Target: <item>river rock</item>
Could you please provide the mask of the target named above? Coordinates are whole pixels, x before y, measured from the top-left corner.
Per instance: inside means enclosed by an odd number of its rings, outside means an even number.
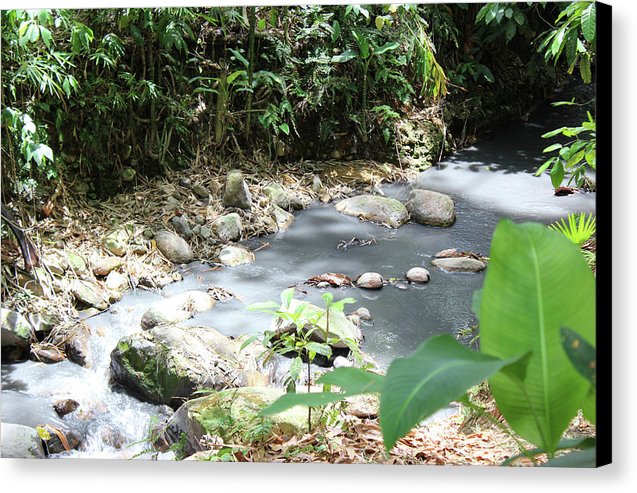
[[[64,253],[58,250],[53,250],[43,256],[43,262],[51,272],[53,274],[59,276],[63,275],[65,271],[69,269],[69,263]]]
[[[37,431],[33,428],[21,425],[2,422],[0,430],[1,444],[1,452],[2,458],[15,458],[42,459],[46,458],[43,443]]]
[[[235,207],[248,210],[252,208],[252,196],[240,170],[234,170],[229,172],[226,178],[225,188],[223,198],[223,203],[225,207]]]
[[[1,344],[3,355],[12,356],[12,359],[20,359],[26,357],[31,343],[36,340],[35,331],[31,325],[24,316],[17,312],[6,308],[1,308]]]
[[[398,228],[409,220],[409,213],[403,204],[399,201],[395,199],[380,196],[370,195],[361,195],[342,200],[336,204],[335,209],[344,214],[358,217],[362,219],[387,225],[394,228]]]
[[[286,210],[290,210],[290,195],[283,186],[278,183],[272,183],[263,188],[264,194],[269,198],[270,203],[282,209]]]
[[[432,264],[442,270],[449,272],[479,272],[485,269],[487,265],[483,262],[469,257],[456,257],[454,258],[441,258],[432,260]]]
[[[212,229],[220,240],[224,242],[235,242],[240,240],[242,235],[242,226],[241,217],[236,213],[229,213],[231,214],[226,214],[216,219],[212,224]]]
[[[280,207],[276,205],[272,204],[269,209],[270,214],[275,221],[277,225],[278,231],[285,231],[293,223],[294,219],[294,215],[284,210]]]
[[[67,252],[67,259],[69,266],[77,275],[82,276],[86,275],[88,271],[87,263],[85,259],[81,256],[73,252]]]
[[[122,258],[118,257],[100,257],[91,260],[93,274],[97,276],[106,276],[112,271],[122,266],[124,262]]]
[[[91,366],[92,360],[89,341],[91,334],[90,327],[83,322],[79,322],[72,325],[60,325],[55,328],[50,337],[50,342],[63,350],[69,360],[81,366]]]
[[[334,359],[333,363],[333,367],[336,368],[346,368],[353,367],[354,363],[345,357],[343,356],[338,356]]]
[[[416,222],[426,225],[444,227],[451,226],[455,221],[455,207],[452,199],[447,195],[441,193],[428,190],[415,189],[410,192],[406,206],[411,216]]]
[[[175,230],[178,235],[187,240],[191,239],[193,235],[193,232],[188,223],[186,219],[182,216],[175,216],[170,219],[171,224]]]
[[[406,276],[407,280],[413,283],[427,283],[430,279],[430,274],[428,270],[421,267],[413,267],[406,272]]]
[[[354,311],[351,315],[355,315],[359,317],[360,320],[369,321],[373,320],[371,314],[367,308],[363,307],[359,307],[358,309]]]
[[[53,403],[53,407],[55,411],[59,417],[64,417],[64,416],[73,412],[80,406],[79,402],[72,399],[62,399],[64,400],[59,400]]]
[[[103,239],[103,245],[106,250],[117,256],[125,256],[130,235],[128,230],[122,226],[109,232]]]
[[[356,279],[355,283],[357,287],[367,289],[379,289],[383,287],[384,280],[382,276],[378,273],[374,272],[368,272],[361,275]]]
[[[372,419],[378,417],[379,413],[380,403],[379,396],[372,394],[363,394],[345,398],[345,407],[350,414],[361,419]]]
[[[249,263],[254,262],[255,258],[254,253],[248,249],[244,247],[232,245],[227,245],[220,251],[218,259],[220,263],[226,266],[232,267]]]
[[[191,261],[193,257],[192,250],[188,243],[181,237],[169,231],[158,231],[155,236],[157,247],[166,258],[172,262],[177,263],[187,263]]]
[[[289,197],[290,207],[294,210],[300,210],[304,209],[309,206],[312,201],[310,197],[299,191],[289,192]]]
[[[319,176],[315,175],[313,179],[312,187],[311,188],[313,192],[318,194],[324,191],[324,186]]]
[[[141,326],[143,330],[148,330],[158,325],[166,324],[170,324],[186,320],[192,317],[197,313],[204,312],[213,308],[216,302],[214,298],[207,293],[202,291],[188,291],[160,301],[151,306],[143,315],[141,321]]]
[[[98,309],[103,310],[107,308],[109,304],[107,300],[107,295],[103,291],[103,290],[96,285],[88,282],[75,279],[69,285],[69,290],[78,302],[82,304],[94,307]]]
[[[202,185],[200,184],[194,184],[191,189],[194,194],[200,198],[204,199],[208,198],[210,193],[208,189]]]
[[[362,341],[362,334],[359,328],[341,312],[337,311],[331,311],[329,319],[329,330],[327,333],[327,339],[338,339],[330,344],[333,348],[343,349],[348,347],[343,339],[350,339],[357,343]],[[319,329],[313,331],[310,336],[311,339],[318,342],[326,342],[325,336],[327,328],[327,320],[325,316],[318,317],[324,310],[313,304],[308,304],[304,313],[305,318],[310,319],[318,319],[316,326]],[[296,326],[292,323],[288,321],[276,318],[273,322],[273,329],[276,335],[280,336],[284,333],[291,333],[296,331]],[[292,298],[289,307],[285,311],[290,312],[294,312],[302,302]]]
[[[120,273],[116,271],[112,271],[107,275],[105,282],[106,287],[110,290],[114,291],[119,292],[123,291],[127,289],[129,285],[129,281],[127,277]]]
[[[272,425],[271,432],[279,436],[289,437],[307,432],[308,409],[304,406],[297,406],[263,419],[259,415],[259,411],[268,406],[285,394],[285,390],[265,387],[246,387],[225,390],[185,402],[168,421],[163,432],[166,442],[175,444],[184,434],[187,438],[183,441],[185,456],[202,450],[200,440],[204,435],[219,436],[226,443],[241,443],[242,432],[257,425],[260,420],[266,421]],[[320,412],[313,412],[312,417],[312,425],[317,426]]]
[[[258,353],[249,346],[240,352],[240,344],[211,328],[203,327],[182,327],[174,325],[165,325],[122,338],[111,354],[111,369],[115,379],[120,383],[150,402],[168,404],[175,408],[192,397],[195,391],[203,389],[213,389],[218,390],[245,386],[256,383],[265,384],[261,368],[256,361]]]

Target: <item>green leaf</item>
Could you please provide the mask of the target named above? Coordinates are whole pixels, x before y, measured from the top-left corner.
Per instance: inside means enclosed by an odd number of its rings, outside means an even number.
[[[581,408],[590,386],[576,371],[563,349],[560,339],[560,327],[567,326],[592,343],[595,336],[595,279],[578,248],[561,234],[539,224],[529,223],[518,225],[508,221],[500,221],[493,235],[489,268],[485,277],[480,314],[480,342],[482,352],[500,358],[531,352],[528,370],[521,386],[505,375],[495,375],[490,380],[492,392],[499,408],[512,428],[523,438],[550,452],[554,450],[569,422]]]
[[[555,143],[545,148],[542,152],[544,153],[548,153],[558,149],[562,148],[562,144],[559,143]]]
[[[422,420],[461,396],[471,387],[480,383],[506,366],[518,361],[520,357],[508,358],[504,360],[469,350],[449,335],[445,334],[431,338],[424,343],[409,357],[395,359],[389,367],[381,393],[380,412],[380,422],[386,450],[390,451],[396,442]]]
[[[284,395],[279,398],[269,406],[261,410],[260,413],[263,416],[269,416],[280,413],[296,406],[314,407],[323,406],[332,403],[342,401],[347,395],[340,393],[324,392],[318,393],[289,393]]]
[[[280,130],[287,135],[289,135],[290,129],[288,124],[286,123],[282,123],[279,127]]]
[[[336,42],[339,39],[341,30],[340,24],[338,20],[334,20],[332,27],[333,31],[332,30],[331,38],[332,42]]]
[[[553,459],[542,465],[542,467],[582,468],[593,468],[597,466],[596,457],[596,448],[590,448],[588,449],[569,453]]]
[[[333,56],[331,60],[332,63],[345,63],[351,60],[357,56],[356,52],[350,49],[343,51],[341,54]]]
[[[576,448],[583,449],[595,448],[596,440],[591,438],[578,438],[574,439],[567,439],[561,440],[555,450],[566,450]],[[531,450],[527,450],[526,452],[509,458],[500,464],[502,466],[508,466],[520,458],[529,457],[529,456],[534,457],[538,455],[547,453],[543,448],[536,448]]]
[[[230,50],[236,58],[247,68],[249,67],[249,62],[239,51],[235,49],[229,48],[229,52]]]
[[[593,387],[596,385],[596,349],[576,332],[566,327],[562,327],[560,332],[562,345],[569,359],[579,374],[586,378]]]
[[[380,392],[384,381],[384,376],[374,373],[356,368],[338,368],[326,373],[317,380],[317,383],[322,384],[334,385],[340,387],[344,393],[350,396],[359,394]]]
[[[553,137],[560,134],[569,128],[564,126],[546,133],[544,134],[542,134],[542,138],[548,138]]]
[[[385,19],[381,16],[377,16],[375,19],[375,25],[376,27],[379,31],[383,29]]]
[[[592,80],[592,76],[590,64],[590,57],[588,54],[584,54],[580,59],[579,67],[582,80],[586,83],[590,83]]]
[[[374,50],[374,54],[379,55],[384,54],[385,52],[394,50],[400,46],[400,43],[396,42],[389,42]]]
[[[555,189],[560,186],[564,179],[565,173],[564,167],[562,162],[557,159],[554,163],[553,167],[550,172],[551,183]]]
[[[595,40],[596,34],[596,7],[593,1],[582,13],[581,18],[581,22],[582,32],[587,42],[591,43]]]
[[[257,28],[260,32],[261,31],[265,30],[266,26],[266,22],[267,22],[265,18],[263,18],[259,20],[257,24]]]
[[[304,348],[308,351],[312,351],[318,354],[320,354],[328,358],[332,356],[332,350],[329,345],[316,342],[310,342],[305,344]]]
[[[228,76],[226,80],[227,84],[232,84],[238,77],[243,76],[248,74],[245,70],[239,70],[232,73]]]

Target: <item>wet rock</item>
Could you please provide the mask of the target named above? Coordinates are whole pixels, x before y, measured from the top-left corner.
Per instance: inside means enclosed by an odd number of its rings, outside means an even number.
[[[259,411],[271,404],[286,393],[282,389],[259,387],[246,387],[216,392],[207,396],[191,400],[182,405],[168,421],[164,431],[165,440],[169,443],[175,443],[185,433],[184,454],[190,455],[201,450],[200,439],[205,435],[218,436],[226,443],[240,443],[241,431],[255,426],[255,421],[260,420]],[[289,437],[304,434],[307,430],[308,410],[303,406],[297,406],[267,418],[272,426],[271,432],[276,435]],[[318,421],[320,413],[311,413],[314,427]],[[225,425],[229,422],[234,423],[232,427]]]
[[[244,247],[232,245],[227,245],[220,251],[218,260],[222,264],[226,266],[232,267],[249,263],[254,262],[255,258],[254,253]]]
[[[294,219],[294,215],[290,213],[278,206],[273,204],[269,209],[270,214],[276,223],[279,231],[283,231],[289,228],[289,226],[293,223]]]
[[[2,458],[13,458],[42,459],[46,458],[43,443],[37,431],[33,428],[21,425],[2,422],[0,431],[1,447]]]
[[[129,281],[127,277],[117,271],[113,271],[108,274],[105,281],[105,284],[108,289],[113,291],[120,292],[126,290],[129,286]]]
[[[79,402],[72,399],[65,399],[54,402],[53,407],[55,411],[59,417],[64,417],[64,416],[73,412],[80,406]]]
[[[384,280],[382,276],[378,273],[372,272],[368,272],[361,275],[356,279],[355,283],[357,287],[367,289],[379,289],[383,287]]]
[[[128,229],[121,227],[113,230],[106,235],[103,239],[103,245],[106,250],[117,256],[125,256],[130,235]]]
[[[236,213],[229,213],[231,214],[226,214],[216,219],[212,224],[212,229],[220,240],[224,242],[235,242],[240,240],[242,235],[242,226],[241,217]]]
[[[216,302],[214,298],[207,293],[202,291],[188,291],[160,301],[148,309],[143,315],[141,321],[142,329],[148,330],[158,325],[165,324],[170,324],[186,320],[199,313],[212,309]]]
[[[456,257],[460,256],[458,251],[454,248],[448,248],[450,249],[445,249],[436,253],[434,256],[437,258],[445,258]]]
[[[369,321],[373,320],[371,314],[367,308],[363,307],[359,307],[358,309],[353,312],[352,311],[352,315],[356,315],[362,320]]]
[[[79,437],[72,431],[66,430],[62,430],[46,425],[42,428],[48,433],[49,437],[45,442],[49,454],[57,454],[75,449],[80,445],[81,441]]]
[[[407,280],[413,283],[427,283],[430,279],[430,275],[429,271],[421,267],[413,267],[406,272],[406,276]]]
[[[200,184],[194,184],[191,189],[194,194],[200,198],[204,199],[208,198],[210,193],[208,189],[202,185]]]
[[[290,203],[290,195],[283,186],[278,183],[272,183],[263,188],[264,194],[269,198],[270,203],[280,208],[285,210],[289,210],[291,206]]]
[[[327,331],[327,320],[325,316],[320,316],[324,311],[317,306],[312,304],[308,304],[304,312],[304,316],[308,319],[319,319],[315,326],[319,329],[313,331],[310,336],[311,339],[318,342],[326,342],[325,334],[329,340],[337,339],[329,344],[334,348],[343,349],[348,347],[344,340],[350,339],[357,343],[362,341],[362,334],[359,328],[341,312],[331,311],[329,319],[329,331]],[[296,326],[292,323],[286,320],[276,319],[273,323],[272,329],[277,337],[285,333],[291,333],[296,331]],[[301,303],[299,300],[292,299],[287,310],[293,312],[298,308]],[[303,330],[309,330],[310,326],[305,326]]]
[[[56,345],[49,343],[41,342],[43,343],[34,343],[31,347],[29,356],[31,360],[49,364],[52,363],[57,363],[66,359],[64,352]]]
[[[79,303],[97,308],[101,310],[106,309],[109,304],[107,300],[107,296],[100,287],[94,284],[76,279],[69,284],[69,290]]]
[[[407,210],[401,202],[395,199],[372,195],[360,195],[339,201],[335,207],[337,211],[347,215],[359,217],[361,219],[383,224],[394,228],[398,228],[409,220],[409,215]]]
[[[37,337],[41,340],[49,334],[56,324],[58,324],[61,320],[57,314],[53,313],[47,313],[43,314],[39,313],[29,313],[27,316],[29,322],[33,328]]]
[[[110,272],[115,270],[122,266],[124,262],[122,258],[118,257],[99,257],[101,258],[96,258],[91,261],[93,273],[97,276],[107,276]]]
[[[259,353],[249,346],[241,352],[239,343],[221,334],[212,328],[202,327],[181,327],[174,325],[167,325],[158,327],[120,339],[116,347],[111,354],[111,369],[116,380],[150,402],[168,404],[175,408],[191,397],[196,390],[211,389],[219,390],[250,385],[254,381],[263,382],[262,370],[256,359]]]
[[[26,357],[31,343],[36,340],[34,329],[24,316],[15,311],[4,308],[1,308],[1,345],[3,350],[3,354],[7,354],[11,353],[15,359]]]
[[[252,208],[252,196],[240,170],[234,170],[229,172],[226,178],[225,188],[223,198],[223,203],[225,207],[235,207],[248,210]]]
[[[177,263],[187,263],[191,261],[193,256],[191,248],[185,240],[179,236],[169,231],[161,231],[156,233],[155,238],[157,247],[166,258],[172,262]]]
[[[91,366],[91,358],[89,341],[91,334],[90,327],[83,322],[80,322],[75,324],[56,327],[50,338],[51,342],[58,347],[63,349],[69,360],[81,366]]]
[[[193,232],[185,218],[182,216],[175,216],[170,219],[171,224],[175,230],[178,235],[187,240],[193,237]]]
[[[442,270],[449,272],[480,272],[486,268],[486,264],[483,262],[472,258],[464,257],[458,257],[454,258],[441,258],[432,260],[432,264]]]
[[[455,221],[455,207],[452,199],[447,195],[441,193],[428,190],[415,189],[410,192],[406,206],[413,220],[421,224],[433,226],[444,227],[451,226]]]

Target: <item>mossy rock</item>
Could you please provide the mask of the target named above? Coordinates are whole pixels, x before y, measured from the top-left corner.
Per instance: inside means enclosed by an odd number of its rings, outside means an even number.
[[[296,406],[285,411],[269,417],[260,417],[259,412],[285,394],[284,390],[270,387],[244,387],[214,392],[207,396],[191,400],[183,404],[169,420],[164,431],[166,441],[175,443],[181,439],[185,455],[190,455],[201,450],[199,441],[203,435],[220,436],[226,443],[243,444],[247,445],[266,438],[271,434],[287,436],[302,435],[308,431],[308,408],[304,406]],[[320,413],[313,411],[311,423],[313,428],[319,423]]]
[[[252,206],[252,196],[240,170],[234,170],[229,172],[226,178],[225,188],[223,198],[223,203],[225,207],[236,207],[242,209],[250,210]]]

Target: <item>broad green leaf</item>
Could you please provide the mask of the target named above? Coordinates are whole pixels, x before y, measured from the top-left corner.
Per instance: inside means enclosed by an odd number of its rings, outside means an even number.
[[[308,342],[304,347],[307,351],[311,351],[315,353],[320,354],[326,357],[331,357],[332,353],[331,347],[329,345],[316,342]]]
[[[236,58],[247,68],[249,67],[249,62],[239,51],[235,49],[229,48],[229,52],[230,50]]]
[[[384,21],[385,19],[381,16],[377,16],[375,19],[375,25],[376,27],[379,31],[382,30],[382,29],[384,25]]]
[[[557,160],[554,163],[553,167],[550,172],[550,176],[551,182],[554,188],[559,187],[564,179],[565,173],[564,167],[561,161]]]
[[[582,449],[586,449],[595,448],[596,443],[595,439],[589,438],[577,438],[573,439],[567,439],[561,440],[555,450]],[[528,456],[534,457],[547,452],[543,448],[535,448],[515,456],[509,458],[500,464],[502,466],[507,466],[513,463],[517,460]]]
[[[590,83],[592,80],[592,76],[590,64],[590,57],[588,54],[584,54],[580,59],[579,67],[580,69],[580,73],[582,80],[586,83]]]
[[[449,403],[463,395],[469,388],[482,382],[506,366],[515,363],[521,357],[510,357],[504,360],[469,350],[449,335],[445,334],[431,338],[424,343],[409,357],[395,359],[389,367],[381,393],[380,412],[380,422],[386,450],[391,450],[395,443],[421,421]]]
[[[394,50],[400,46],[401,45],[397,42],[389,42],[374,50],[374,54],[379,55],[383,54],[388,51]]]
[[[542,134],[542,138],[548,138],[553,137],[560,134],[566,130],[567,130],[568,127],[560,127],[560,128],[553,130],[544,134]]]
[[[334,385],[340,387],[343,392],[349,396],[358,394],[380,392],[384,381],[385,376],[355,368],[338,368],[326,373],[317,380],[317,383],[322,384]]]
[[[332,27],[333,31],[332,30],[331,38],[332,42],[336,42],[339,39],[341,30],[340,24],[338,20],[334,20]]]
[[[265,18],[263,18],[259,20],[257,24],[257,28],[259,31],[263,31],[266,27],[266,22],[267,22]]]
[[[580,375],[587,379],[592,386],[596,386],[596,352],[594,347],[580,336],[578,333],[566,327],[561,327],[561,343],[569,359]]]
[[[238,70],[229,75],[226,80],[227,84],[231,84],[239,77],[247,74],[248,73],[244,70]]]
[[[582,32],[585,38],[589,43],[593,42],[596,36],[596,7],[593,1],[582,13],[581,18],[581,22]]]
[[[584,450],[572,452],[550,460],[546,463],[541,465],[543,467],[581,468],[593,468],[597,466],[596,459],[596,448],[589,448]]]
[[[333,56],[331,60],[332,63],[346,63],[346,62],[351,60],[357,56],[356,52],[350,49],[343,51],[341,54]]]
[[[268,416],[280,413],[295,406],[315,407],[322,406],[336,402],[342,401],[347,396],[343,393],[325,392],[319,392],[315,393],[289,393],[284,395],[279,398],[269,406],[261,410],[260,414],[264,416]]]
[[[504,375],[495,375],[490,379],[491,389],[499,408],[512,428],[523,438],[549,451],[554,450],[570,420],[582,406],[590,386],[576,371],[562,347],[560,339],[560,327],[568,326],[593,345],[595,329],[595,281],[592,273],[576,246],[563,235],[542,225],[530,223],[517,225],[509,221],[501,221],[493,234],[489,268],[485,278],[480,313],[480,341],[482,353],[500,358],[507,358],[523,353],[532,352],[523,387]]]
[[[289,130],[289,126],[287,123],[283,123],[279,125],[279,129],[284,133],[287,135],[289,135],[290,129]]]

